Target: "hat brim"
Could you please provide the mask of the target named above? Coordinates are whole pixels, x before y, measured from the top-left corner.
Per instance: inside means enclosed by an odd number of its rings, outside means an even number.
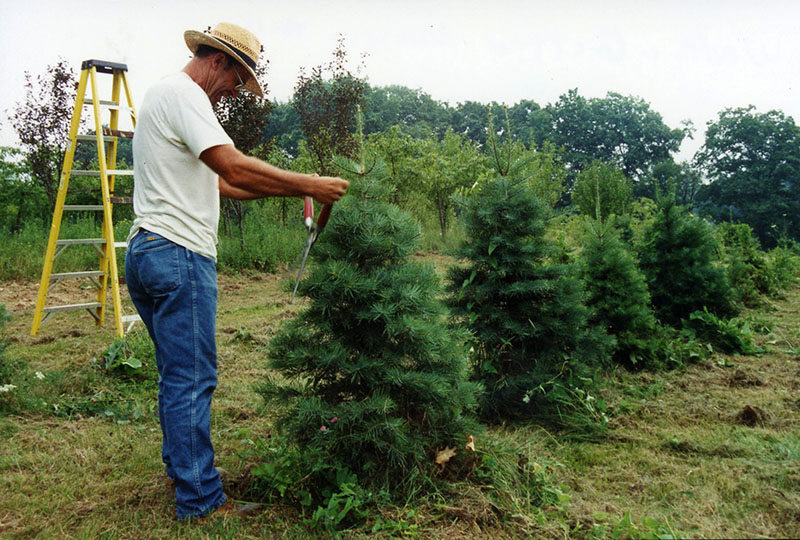
[[[186,44],[192,53],[195,53],[197,49],[200,45],[207,45],[224,52],[228,54],[247,70],[251,76],[245,85],[244,89],[251,93],[263,98],[264,94],[254,70],[240,59],[238,54],[225,43],[208,34],[202,32],[191,30],[184,31],[184,37]]]

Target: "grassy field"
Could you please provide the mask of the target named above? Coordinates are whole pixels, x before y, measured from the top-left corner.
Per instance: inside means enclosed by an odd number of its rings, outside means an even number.
[[[576,442],[533,426],[492,427],[487,436],[517,453],[520,460],[541,470],[558,502],[539,510],[525,504],[526,493],[508,491],[508,504],[498,506],[475,484],[456,485],[450,494],[435,494],[407,505],[371,508],[365,524],[340,533],[343,537],[500,538],[779,538],[800,536],[800,317],[800,290],[794,289],[783,299],[745,315],[759,332],[756,342],[768,351],[759,356],[727,356],[716,354],[683,370],[666,373],[610,373],[600,396],[609,404],[610,431],[603,439]],[[318,538],[321,533],[310,528],[297,508],[273,503],[258,517],[191,525],[175,521],[172,499],[160,463],[160,433],[155,412],[155,375],[141,328],[130,339],[135,353],[146,361],[134,378],[107,369],[104,354],[115,338],[109,321],[98,329],[85,313],[59,315],[46,324],[38,336],[29,336],[37,282],[0,282],[0,301],[13,316],[4,333],[11,342],[4,359],[15,364],[21,383],[14,391],[18,411],[0,418],[0,538]],[[248,499],[249,469],[254,464],[253,441],[270,437],[271,417],[252,387],[265,375],[266,346],[278,323],[303,307],[302,299],[292,304],[284,286],[289,273],[221,276],[218,333],[220,379],[213,410],[212,434],[228,492],[236,499]],[[78,286],[58,292],[67,301],[82,292]]]

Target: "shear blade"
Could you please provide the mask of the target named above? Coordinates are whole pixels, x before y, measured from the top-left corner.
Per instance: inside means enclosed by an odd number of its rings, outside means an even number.
[[[294,299],[297,291],[304,269],[308,254],[313,243],[314,237],[310,236],[306,246],[303,252],[299,271],[297,276],[295,285],[292,296],[292,302]]]

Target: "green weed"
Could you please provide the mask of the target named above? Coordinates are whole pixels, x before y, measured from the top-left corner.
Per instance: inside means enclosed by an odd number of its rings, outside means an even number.
[[[688,537],[684,534],[676,532],[668,520],[664,522],[648,517],[642,518],[637,524],[634,520],[629,510],[617,521],[610,520],[609,516],[603,512],[595,513],[594,517],[600,522],[593,524],[589,532],[589,539],[623,539],[632,538],[645,539],[668,540]]]
[[[763,352],[754,345],[752,332],[748,323],[745,319],[735,317],[727,320],[716,316],[704,308],[703,311],[696,311],[691,313],[688,318],[683,321],[684,329],[693,338],[710,344],[723,353],[757,354]]]

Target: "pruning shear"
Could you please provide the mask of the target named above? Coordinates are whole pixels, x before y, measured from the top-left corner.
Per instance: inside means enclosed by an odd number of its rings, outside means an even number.
[[[292,301],[296,293],[302,276],[309,251],[320,235],[327,223],[332,209],[333,204],[325,204],[320,212],[319,216],[315,225],[313,220],[314,214],[313,201],[311,197],[305,197],[304,202],[304,224],[308,232],[308,237],[306,245],[301,255],[301,261],[300,266],[292,296]]]

